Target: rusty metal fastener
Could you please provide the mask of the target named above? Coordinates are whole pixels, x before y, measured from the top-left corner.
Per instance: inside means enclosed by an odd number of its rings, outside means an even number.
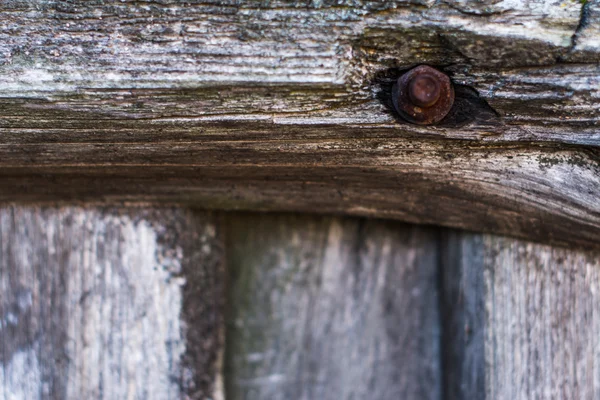
[[[427,125],[434,124],[442,120],[449,112],[454,102],[454,90],[451,82],[448,76],[441,72],[431,67],[425,65],[421,65],[407,72],[399,78],[392,90],[392,98],[395,109],[403,118],[410,122],[423,125]]]

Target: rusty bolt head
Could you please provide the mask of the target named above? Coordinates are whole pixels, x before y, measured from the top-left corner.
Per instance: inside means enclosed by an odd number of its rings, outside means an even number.
[[[409,71],[400,77],[392,90],[392,98],[395,109],[403,118],[410,122],[423,125],[427,125],[434,124],[442,120],[449,112],[454,102],[454,90],[451,82],[448,76],[441,72],[424,64]]]

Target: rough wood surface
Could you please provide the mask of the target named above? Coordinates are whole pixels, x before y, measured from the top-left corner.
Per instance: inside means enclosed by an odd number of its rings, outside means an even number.
[[[104,120],[104,129],[114,122],[151,118],[177,126],[209,120],[230,123],[241,120],[266,121],[265,127],[282,124],[312,125],[316,123],[379,125],[396,134],[420,129],[398,124],[376,96],[387,73],[423,63],[446,67],[457,83],[473,88],[502,118],[483,129],[479,125],[436,129],[437,134],[457,137],[497,135],[496,140],[551,140],[598,144],[599,73],[600,49],[595,34],[599,28],[599,1],[491,0],[468,2],[463,0],[302,2],[290,1],[230,2],[196,1],[182,2],[94,1],[31,1],[13,0],[3,3],[0,42],[2,113],[14,133],[24,122],[20,116],[33,115],[44,116],[42,123],[58,129],[67,127],[59,122],[66,113],[72,122],[87,123],[87,128],[98,129],[97,119]]]
[[[453,233],[446,237],[446,249],[442,254],[444,277],[443,302],[445,354],[445,379],[450,399],[532,399],[596,399],[600,397],[600,347],[598,338],[600,333],[600,253],[561,249],[504,238],[460,233]]]
[[[441,383],[439,348],[440,339],[437,286],[438,244],[436,230],[379,221],[283,215],[235,215],[228,218],[227,238],[229,277],[228,304],[226,322],[227,341],[224,374],[226,399],[323,399],[440,399]]]
[[[444,400],[461,400],[476,399],[485,400],[485,384],[486,368],[496,368],[485,362],[484,343],[484,331],[491,328],[486,324],[485,307],[486,294],[484,276],[484,255],[485,249],[482,235],[470,234],[456,231],[443,231],[441,243],[440,269],[441,279],[440,308],[442,331],[442,363],[444,390]]]
[[[303,211],[318,210],[385,217],[586,245],[598,244],[598,164],[600,89],[600,47],[596,36],[600,28],[600,0],[449,1],[338,1],[184,2],[9,0],[0,5],[0,201],[29,200],[162,201],[192,204],[206,208]],[[437,66],[449,73],[456,85],[457,105],[442,125],[421,128],[401,122],[390,108],[390,85],[404,70],[422,62]]]
[[[446,399],[595,399],[600,397],[600,309],[600,253],[596,250],[563,249],[495,236],[443,231],[387,221],[283,214],[230,214],[219,217],[177,209],[101,209],[86,207],[53,208],[11,206],[0,208],[0,399],[156,398],[225,399]],[[224,329],[221,307],[225,297],[227,301]],[[226,261],[228,278],[221,275]],[[228,288],[224,295],[221,286],[228,280]]]
[[[561,244],[568,243],[596,247],[600,241],[600,156],[597,152],[547,146],[531,148],[527,145],[493,146],[477,145],[467,146],[463,143],[382,138],[374,139],[317,141],[298,140],[279,143],[268,140],[249,142],[185,143],[170,147],[167,152],[161,144],[75,146],[76,157],[69,161],[71,167],[57,168],[52,166],[53,150],[68,147],[64,144],[37,146],[16,146],[14,151],[30,159],[32,164],[25,168],[11,167],[11,157],[0,159],[0,200],[9,201],[15,194],[28,201],[62,199],[112,202],[140,200],[169,202],[175,199],[191,205],[216,209],[290,210],[344,213],[400,219],[408,222],[434,224],[513,235]],[[149,153],[164,158],[164,164],[147,165]],[[94,166],[94,158],[103,159],[101,164]]]
[[[217,355],[219,350],[220,302],[220,276],[218,272],[222,253],[212,217],[178,210],[128,210],[80,208],[39,208],[5,207],[0,210],[0,399],[197,399],[214,398]]]

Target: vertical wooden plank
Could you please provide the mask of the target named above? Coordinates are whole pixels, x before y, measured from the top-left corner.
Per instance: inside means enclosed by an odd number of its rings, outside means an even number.
[[[470,235],[461,232],[444,230],[441,246],[441,287],[442,353],[444,400],[485,399],[484,319],[485,308],[483,270],[483,239],[481,235]]]
[[[219,305],[219,267],[221,249],[213,217],[175,209],[147,210],[142,209],[106,210],[73,207],[67,208],[3,207],[0,211],[0,399],[136,399],[205,398],[213,395],[218,347]],[[195,299],[189,295],[201,292]]]
[[[246,399],[440,399],[440,389],[438,293],[437,289],[438,243],[436,230],[380,221],[285,215],[236,215],[228,219],[226,234],[228,250],[229,287],[226,323],[225,386],[227,400]]]
[[[474,248],[479,257],[458,257],[451,252],[443,251],[442,263],[449,273],[444,275],[444,288],[460,287],[462,299],[450,320],[444,319],[445,333],[461,320],[472,334],[468,337],[456,329],[454,335],[445,336],[444,347],[453,347],[452,353],[462,353],[462,357],[445,357],[446,382],[450,380],[454,371],[467,369],[474,356],[480,369],[473,369],[475,382],[484,382],[483,393],[466,390],[451,398],[458,399],[482,398],[491,399],[600,399],[600,252],[557,248],[501,237],[454,233],[447,240],[464,248]],[[454,291],[445,289],[443,293],[444,301],[452,302]],[[472,348],[479,348],[483,342],[483,363]],[[456,284],[456,280],[471,282],[465,285]],[[470,397],[473,393],[481,394],[476,397]]]

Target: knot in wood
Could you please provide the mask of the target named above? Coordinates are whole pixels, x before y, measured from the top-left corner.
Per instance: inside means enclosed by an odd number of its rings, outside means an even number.
[[[454,102],[454,90],[451,82],[448,76],[441,72],[431,67],[425,65],[421,65],[409,71],[400,77],[394,86],[392,92],[392,99],[396,110],[402,117],[408,121],[416,124],[427,125],[434,124],[442,120],[449,112]]]

